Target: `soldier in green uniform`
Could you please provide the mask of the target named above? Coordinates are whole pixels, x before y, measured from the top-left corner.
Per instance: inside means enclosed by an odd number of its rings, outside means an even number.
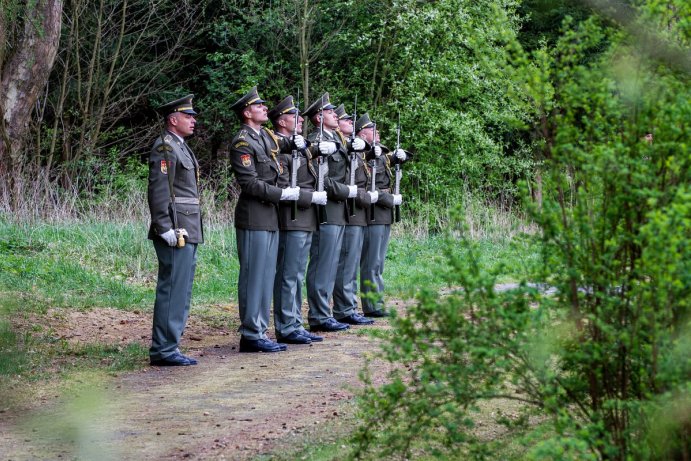
[[[378,199],[370,215],[365,233],[360,264],[360,281],[362,293],[366,294],[373,291],[377,294],[378,300],[373,300],[366,297],[362,298],[363,312],[366,317],[384,317],[389,314],[384,308],[383,302],[384,282],[383,275],[385,259],[389,241],[394,206],[402,204],[402,196],[398,194],[393,194],[391,188],[392,175],[391,168],[392,158],[399,162],[406,161],[407,155],[402,149],[398,149],[393,153],[379,143],[379,132],[375,130],[375,125],[366,112],[361,118],[356,121],[355,128],[357,135],[372,147],[367,155],[371,173],[375,169],[375,178],[370,177],[370,181],[375,180],[375,189],[378,193]]]
[[[272,131],[262,126],[268,119],[268,110],[254,87],[230,107],[242,121],[242,127],[230,144],[231,164],[241,189],[235,212],[235,221],[238,255],[240,266],[238,285],[238,297],[241,326],[240,352],[275,352],[286,350],[286,346],[270,340],[266,334],[268,327],[278,248],[278,205],[281,200],[292,201],[299,199],[299,187],[279,188],[278,180],[283,168],[278,158],[281,149],[285,148]],[[299,135],[292,140],[298,147],[305,147],[304,139]]]
[[[337,131],[338,125],[338,118],[334,111],[334,107],[329,101],[329,94],[325,93],[305,110],[305,114],[315,126],[315,130],[310,134],[309,139],[312,144],[314,153],[325,157],[328,170],[325,186],[327,192],[326,219],[320,223],[317,231],[313,233],[307,275],[307,288],[309,309],[308,320],[311,331],[339,331],[349,328],[348,324],[339,322],[332,316],[329,302],[333,292],[340,253],[347,218],[346,199],[357,196],[357,186],[347,186],[348,151],[351,146]]]
[[[282,166],[282,171],[278,181],[278,186],[283,188],[291,186],[292,179],[300,189],[298,202],[280,202],[279,207],[279,235],[278,254],[274,287],[274,324],[278,343],[305,344],[324,340],[323,338],[304,329],[301,309],[302,305],[302,289],[306,266],[313,233],[317,227],[317,205],[325,205],[327,200],[326,191],[316,192],[317,173],[312,162],[312,155],[308,149],[300,149],[293,144],[290,152],[282,152],[278,158]],[[302,134],[303,119],[294,103],[292,96],[287,96],[268,113],[278,139],[290,144],[294,134]]]
[[[194,155],[183,139],[193,134],[196,121],[192,101],[193,95],[189,95],[161,106],[157,111],[165,117],[165,131],[155,140],[149,159],[148,203],[151,215],[151,223],[148,236],[153,242],[159,264],[155,303],[154,308],[151,346],[149,352],[151,366],[184,366],[197,364],[197,360],[180,354],[179,346],[189,313],[192,288],[197,258],[197,245],[204,242],[198,190],[199,166]]]
[[[357,196],[347,202],[348,206],[348,218],[345,229],[338,265],[333,297],[333,310],[335,319],[342,323],[353,325],[367,325],[375,322],[362,316],[357,311],[357,275],[360,263],[363,241],[368,222],[368,211],[371,205],[377,202],[378,192],[371,192],[366,190],[369,176],[369,172],[366,167],[364,157],[365,141],[358,137],[353,137],[354,126],[352,116],[346,113],[344,105],[340,104],[335,110],[339,121],[338,131],[343,138],[351,139],[353,150],[349,155],[348,164],[348,185],[353,184],[357,186]]]

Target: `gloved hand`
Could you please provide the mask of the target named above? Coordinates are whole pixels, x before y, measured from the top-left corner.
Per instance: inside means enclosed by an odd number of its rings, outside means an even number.
[[[393,197],[394,205],[401,205],[402,201],[402,195],[400,194],[393,194]]]
[[[373,204],[377,202],[378,200],[378,191],[373,191],[375,192],[369,191],[367,191],[367,192],[370,197],[370,203]]]
[[[330,141],[321,141],[318,146],[320,151],[322,155],[330,155],[336,152],[337,148],[335,143]]]
[[[348,185],[349,192],[348,194],[348,198],[352,198],[356,197],[357,193],[357,186],[355,185]]]
[[[172,247],[175,247],[177,244],[177,238],[174,230],[172,228],[159,236],[164,239],[167,244]]]
[[[375,145],[377,146],[374,146],[374,152],[376,157],[379,157],[381,155],[382,151],[381,147],[379,145]]]
[[[394,151],[394,155],[399,161],[403,162],[406,160],[407,156],[404,150],[399,148]]]
[[[352,142],[352,149],[355,151],[363,151],[366,145],[364,140],[360,138],[355,138]]]
[[[281,195],[280,200],[289,201],[293,201],[298,200],[300,188],[298,187],[288,187],[284,189],[283,188]]]
[[[327,201],[327,195],[326,191],[320,191],[322,192],[314,191],[316,192],[313,192],[311,204],[323,205],[326,205]]]
[[[293,136],[293,143],[298,150],[302,150],[306,147],[306,143],[304,137],[298,134],[297,134]]]

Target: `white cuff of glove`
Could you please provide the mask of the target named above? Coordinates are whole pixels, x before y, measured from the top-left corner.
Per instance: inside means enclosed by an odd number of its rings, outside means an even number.
[[[375,146],[374,147],[374,153],[376,157],[379,157],[381,155],[382,151],[381,147],[377,145]]]
[[[360,138],[355,138],[352,143],[352,149],[355,151],[362,151],[365,147],[366,145],[364,140]]]
[[[367,192],[370,197],[370,203],[373,204],[377,202],[378,200],[378,191],[373,191],[375,192],[369,191]]]
[[[348,198],[352,198],[356,197],[357,193],[357,186],[355,185],[348,185],[349,192],[348,194]]]
[[[293,201],[298,200],[300,188],[298,187],[289,187],[282,190],[281,196],[280,200],[289,201]]]
[[[313,193],[311,202],[312,204],[321,205],[326,205],[327,201],[327,195],[326,191],[316,191],[314,192]]]
[[[160,236],[169,246],[174,247],[177,245],[177,238],[174,230],[171,229],[160,235]]]
[[[393,201],[394,205],[401,205],[402,203],[402,195],[400,194],[393,194]]]
[[[303,136],[297,134],[293,136],[293,142],[297,148],[298,149],[302,150],[306,147],[306,143]]]
[[[333,142],[327,141],[323,141],[319,143],[319,151],[324,155],[330,155],[336,152],[337,148],[335,143]]]
[[[404,150],[399,148],[395,150],[394,154],[396,158],[403,162],[404,161],[406,160],[407,156]]]

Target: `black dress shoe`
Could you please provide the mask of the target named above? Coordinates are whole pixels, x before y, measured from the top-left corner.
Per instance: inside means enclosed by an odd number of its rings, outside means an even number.
[[[356,313],[338,320],[339,322],[351,325],[369,325],[374,324],[374,321],[366,318]]]
[[[299,331],[294,331],[289,334],[285,336],[281,336],[277,335],[277,343],[298,344],[310,344],[312,341],[308,336],[304,335]]]
[[[150,363],[151,366],[188,366],[192,364],[188,358],[183,355],[176,352],[162,359],[155,360],[151,360]],[[195,360],[194,364],[198,363]]]
[[[328,318],[324,323],[317,325],[310,325],[310,331],[315,332],[323,331],[327,332],[331,332],[344,330],[349,328],[349,325],[339,322],[332,318]]]
[[[190,365],[197,365],[198,363],[198,361],[191,357],[182,355],[190,362]]]
[[[274,352],[285,351],[287,347],[274,342],[268,339],[261,339],[253,340],[241,337],[240,341],[240,345],[239,352]]]
[[[307,337],[313,342],[322,342],[324,338],[321,336],[317,335],[305,330],[300,330],[300,334]]]
[[[372,312],[364,313],[364,317],[380,318],[385,317],[389,317],[390,313],[389,312],[382,309],[378,310],[376,310]]]

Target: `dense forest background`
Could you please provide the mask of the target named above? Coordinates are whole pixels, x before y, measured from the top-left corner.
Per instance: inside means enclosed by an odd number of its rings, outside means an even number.
[[[253,1],[205,0],[200,2],[149,0],[62,0],[33,2],[5,0],[0,31],[3,94],[0,103],[5,115],[0,163],[5,186],[0,193],[4,209],[40,215],[62,203],[61,194],[97,199],[99,194],[117,195],[138,185],[130,180],[146,175],[141,162],[161,125],[154,108],[187,92],[196,94],[195,105],[201,113],[192,145],[201,161],[206,186],[221,201],[236,195],[227,164],[226,145],[239,125],[229,106],[254,84],[271,106],[288,94],[299,96],[303,107],[326,90],[336,103],[345,103],[348,111],[367,112],[378,121],[385,143],[395,143],[395,125],[400,111],[402,145],[418,154],[406,172],[404,181],[409,209],[435,229],[443,218],[439,212],[472,190],[508,209],[515,203],[520,179],[534,179],[540,160],[536,112],[519,96],[521,82],[506,75],[513,42],[527,52],[553,46],[566,15],[579,22],[592,14],[592,6],[574,1],[410,1]],[[31,209],[19,198],[33,196]]]

